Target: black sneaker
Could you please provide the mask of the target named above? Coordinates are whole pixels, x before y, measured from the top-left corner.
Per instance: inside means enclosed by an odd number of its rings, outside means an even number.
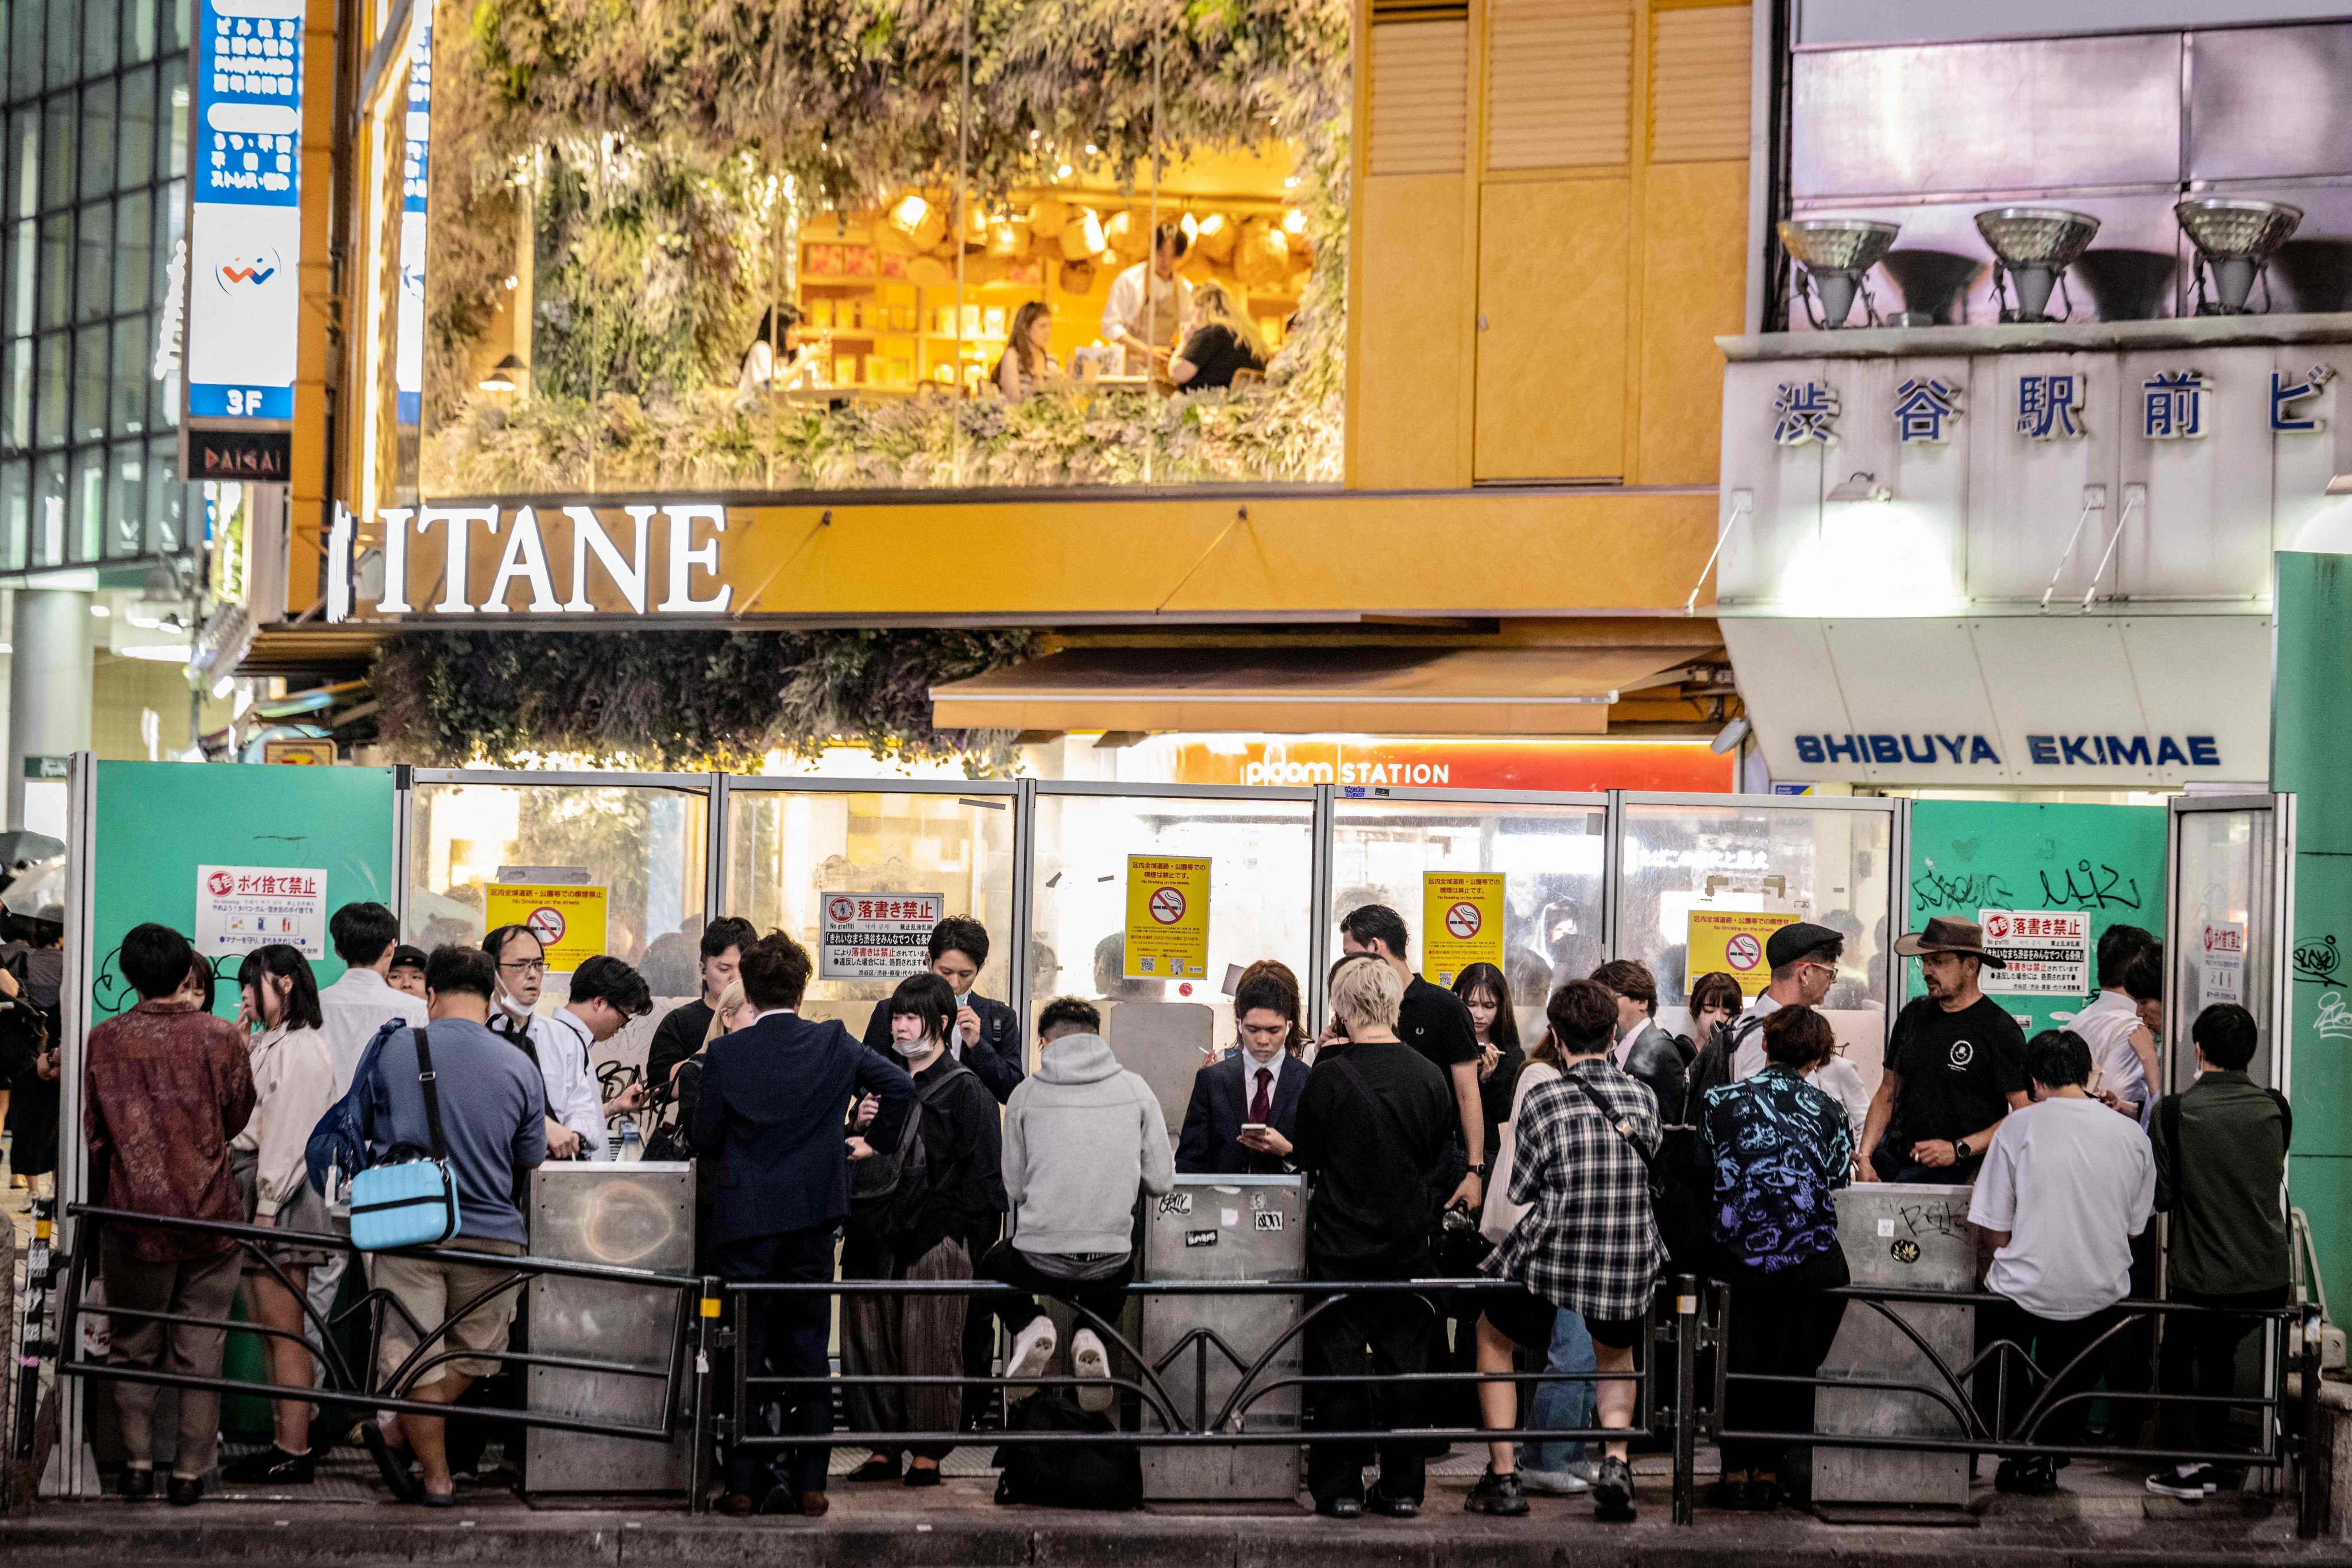
[[[904,1475],[903,1483],[908,1488],[925,1488],[940,1486],[943,1481],[942,1469],[937,1466],[921,1466],[910,1465]]]
[[[1601,1459],[1596,1468],[1591,1491],[1596,1521],[1630,1521],[1636,1517],[1633,1478],[1628,1460],[1612,1457]]]
[[[1364,1504],[1367,1509],[1391,1518],[1408,1519],[1418,1517],[1420,1499],[1407,1499],[1389,1493],[1382,1485],[1377,1484],[1367,1492]]]
[[[851,1482],[887,1482],[899,1479],[901,1473],[898,1456],[877,1453],[845,1478]]]
[[[1465,1510],[1502,1517],[1519,1517],[1530,1511],[1517,1471],[1498,1475],[1490,1467],[1465,1497]]]
[[[2048,1457],[2032,1456],[2003,1460],[1997,1471],[1995,1483],[1997,1491],[2016,1495],[2041,1496],[2053,1495],[2058,1489],[2054,1465]]]
[[[2158,1471],[2146,1478],[2146,1488],[2152,1494],[2169,1497],[2187,1501],[2202,1501],[2207,1495],[2219,1490],[2219,1479],[2212,1466],[2200,1464],[2189,1468],[2185,1475],[2178,1467]]]
[[[118,1495],[125,1501],[144,1501],[152,1500],[154,1494],[154,1474],[152,1468],[137,1468],[125,1466],[120,1475],[118,1481]]]
[[[1781,1491],[1779,1482],[1773,1479],[1755,1479],[1747,1483],[1741,1506],[1746,1511],[1767,1513],[1775,1511],[1781,1502]]]
[[[1361,1516],[1363,1510],[1363,1500],[1351,1495],[1344,1495],[1318,1500],[1318,1512],[1326,1517],[1343,1520],[1355,1520]]]
[[[315,1461],[313,1452],[291,1453],[273,1445],[226,1466],[222,1472],[223,1483],[234,1485],[278,1486],[311,1484],[314,1479]]]

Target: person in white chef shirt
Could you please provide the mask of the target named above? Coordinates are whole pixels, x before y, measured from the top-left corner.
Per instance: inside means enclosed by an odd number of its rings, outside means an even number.
[[[2092,1095],[2146,1126],[2156,1096],[2148,1085],[2160,1078],[2153,1033],[2145,1026],[2137,1002],[2125,985],[2133,961],[2158,946],[2157,937],[2140,927],[2112,925],[2099,937],[2096,958],[2098,996],[2063,1026],[2084,1041],[2092,1055]]]
[[[1108,293],[1100,327],[1103,342],[1121,350],[1126,375],[1165,374],[1181,324],[1191,320],[1192,289],[1190,281],[1176,275],[1176,267],[1189,249],[1189,238],[1179,223],[1164,221],[1155,230],[1153,253],[1148,261],[1138,262],[1117,274]]]
[[[601,1037],[571,1004],[552,1016],[536,1013],[546,973],[545,952],[538,937],[525,925],[508,925],[490,931],[482,945],[498,965],[498,988],[489,1027],[531,1055],[541,1071],[546,1092],[549,1159],[609,1159],[602,1093],[590,1069],[588,1049]],[[620,963],[599,955],[583,963],[582,973],[604,963]],[[584,1011],[594,1011],[600,997],[576,1004]],[[643,991],[643,982],[625,964],[620,965]],[[574,973],[575,996],[582,974]]]

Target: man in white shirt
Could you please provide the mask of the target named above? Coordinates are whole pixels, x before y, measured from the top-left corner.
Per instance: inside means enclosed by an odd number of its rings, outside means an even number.
[[[482,945],[498,965],[498,984],[489,1027],[533,1057],[546,1087],[548,1159],[609,1159],[600,1090],[590,1073],[583,1043],[570,1029],[536,1012],[546,973],[545,952],[538,937],[525,925],[508,925],[489,931]]]
[[[2085,1087],[2095,1087],[2095,1097],[2137,1121],[2145,1130],[2156,1095],[2148,1086],[2161,1078],[2153,1034],[2143,1025],[2137,1002],[2125,988],[2125,977],[2135,957],[2157,945],[2157,938],[2141,928],[2121,924],[2109,927],[2100,937],[2097,952],[2098,996],[2065,1025],[2081,1037],[2089,1050],[2094,1073]]]
[[[549,1016],[548,1043],[562,1059],[561,1064],[551,1062],[542,1046],[542,1074],[552,1096],[560,1076],[571,1099],[563,1122],[568,1128],[580,1129],[572,1113],[575,1106],[593,1105],[598,1120],[590,1158],[605,1158],[611,1148],[603,1127],[613,1118],[641,1104],[645,1089],[641,1081],[605,1102],[593,1064],[593,1049],[614,1037],[634,1018],[650,1012],[653,1002],[648,985],[635,970],[620,959],[601,954],[583,960],[572,976],[566,1003]]]
[[[1801,921],[1779,928],[1767,940],[1764,954],[1770,978],[1765,989],[1734,1024],[1728,1081],[1739,1082],[1762,1071],[1766,1064],[1762,1028],[1763,1019],[1785,1005],[1820,1006],[1835,983],[1844,937],[1830,927]]]
[[[2105,1370],[2109,1349],[2096,1343],[2115,1324],[2130,1287],[2132,1239],[2147,1228],[2154,1211],[2155,1165],[2147,1139],[2135,1122],[2117,1116],[2085,1092],[2091,1053],[2078,1036],[2046,1030],[2027,1045],[2026,1066],[2035,1101],[2000,1121],[1976,1181],[1969,1216],[1996,1247],[1985,1284],[2004,1304],[1978,1310],[1977,1342],[1979,1350],[2006,1341],[2011,1377],[2006,1409],[2015,1439],[2078,1443],[2086,1409],[2082,1402],[2048,1408],[2065,1394],[2092,1388]],[[1995,1483],[2003,1491],[2045,1494],[2057,1490],[2054,1459],[2045,1454],[2002,1460]],[[1991,1421],[1997,1368],[1990,1360],[1979,1376],[1978,1403]],[[2038,1400],[2048,1412],[2029,1428],[2017,1423]]]
[[[1108,290],[1101,325],[1103,342],[1122,351],[1125,374],[1146,375],[1165,369],[1183,323],[1191,319],[1192,290],[1190,282],[1175,276],[1175,267],[1188,250],[1189,239],[1180,225],[1171,221],[1157,226],[1152,258],[1120,271]]]
[[[348,1092],[361,1056],[383,1025],[395,1018],[411,1026],[423,1026],[428,1019],[425,1001],[392,987],[385,978],[398,944],[398,918],[382,903],[358,902],[343,905],[330,918],[329,933],[337,957],[348,966],[343,975],[319,992],[321,1035],[335,1069],[337,1098]]]

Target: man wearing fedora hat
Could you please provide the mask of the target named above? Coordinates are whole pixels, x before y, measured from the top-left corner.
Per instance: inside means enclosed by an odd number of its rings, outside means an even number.
[[[1937,917],[1923,931],[1900,937],[1893,949],[1898,956],[1920,958],[1927,994],[1906,1006],[1898,1017],[1888,1046],[1885,1072],[1868,1111],[1859,1167],[1864,1180],[1959,1185],[1973,1181],[1995,1129],[2009,1111],[2029,1104],[2022,1032],[2013,1018],[1979,989],[1982,967],[2002,968],[2004,961],[1985,950],[1979,926],[1957,917]]]

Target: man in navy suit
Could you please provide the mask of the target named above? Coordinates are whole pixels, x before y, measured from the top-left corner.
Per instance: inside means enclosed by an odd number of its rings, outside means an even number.
[[[929,938],[927,964],[930,972],[947,981],[957,1001],[957,1029],[950,1043],[950,1054],[972,1071],[1002,1106],[1024,1076],[1021,1025],[1016,1012],[1007,1005],[975,994],[972,988],[987,960],[991,945],[986,929],[975,920],[953,917],[939,921]],[[892,1053],[887,999],[877,1004],[864,1034],[864,1044],[887,1058]],[[983,1321],[987,1314],[973,1315]]]
[[[708,1047],[692,1133],[704,1177],[715,1184],[713,1268],[721,1277],[737,1281],[831,1281],[835,1231],[849,1211],[847,1162],[896,1145],[915,1093],[904,1068],[855,1042],[838,1022],[814,1023],[796,1015],[812,969],[807,951],[779,931],[742,950],[739,977],[757,1016],[751,1025]],[[822,1378],[827,1374],[830,1302],[823,1293],[755,1298],[742,1318],[741,1353],[752,1375],[777,1375]],[[786,1451],[774,1489],[755,1500],[758,1458],[739,1449],[730,1459],[728,1510],[824,1513],[828,1446],[814,1441]],[[832,1430],[830,1390],[812,1386],[781,1391],[785,1430],[821,1437]],[[867,1092],[881,1102],[866,1139],[844,1137],[848,1108]]]
[[[1234,1013],[1242,1049],[1198,1070],[1175,1156],[1179,1173],[1279,1173],[1285,1170],[1298,1100],[1308,1075],[1305,1064],[1288,1057],[1287,1046],[1293,1024],[1281,986],[1263,975],[1244,984],[1234,996]]]

